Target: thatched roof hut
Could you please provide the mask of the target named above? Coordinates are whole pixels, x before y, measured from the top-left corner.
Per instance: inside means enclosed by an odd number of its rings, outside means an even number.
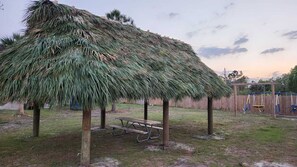
[[[109,102],[120,97],[136,98],[151,97],[171,99],[186,96],[197,98],[207,95],[217,97],[225,95],[230,91],[223,82],[214,72],[201,62],[188,44],[139,29],[129,25],[124,25],[98,17],[86,11],[60,4],[55,4],[49,1],[36,1],[29,9],[25,20],[28,28],[24,38],[1,54],[0,78],[1,100],[11,101],[18,100],[36,100],[44,102],[68,101],[73,98],[85,105],[96,104],[105,105]]]
[[[44,103],[68,102],[73,99],[83,105],[84,113],[89,112],[93,105],[104,107],[110,102],[122,97],[135,99],[146,98],[161,98],[167,100],[174,98],[179,99],[186,96],[198,99],[204,96],[216,98],[230,94],[230,90],[213,71],[200,61],[190,46],[180,41],[161,36],[150,32],[141,30],[131,25],[125,25],[96,16],[84,10],[80,10],[70,6],[54,3],[48,0],[35,1],[29,8],[25,20],[27,27],[24,37],[0,53],[0,101],[35,101],[35,103]]]

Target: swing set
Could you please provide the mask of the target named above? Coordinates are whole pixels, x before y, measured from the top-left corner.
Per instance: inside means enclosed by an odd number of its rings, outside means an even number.
[[[260,102],[258,105],[256,102],[256,95],[255,93],[251,93],[251,94],[248,94],[246,101],[243,108],[243,112],[245,113],[249,111],[251,111],[251,106],[256,109],[260,112],[264,112],[265,105],[264,102],[265,101],[264,98],[264,94],[261,94],[260,97]],[[251,96],[252,94],[252,106],[251,103]]]
[[[265,101],[264,98],[265,98],[263,94],[261,94],[261,100],[260,104],[256,104],[256,98],[254,93],[250,94],[248,94],[247,98],[244,104],[243,111],[245,113],[252,110],[251,109],[252,107],[256,109],[258,109],[259,112],[263,112],[265,107],[264,102]],[[282,111],[280,102],[280,98],[283,94],[286,98],[288,95],[288,93],[284,93],[278,92],[279,93],[275,93],[275,103],[274,109],[276,114],[284,114],[281,112],[285,112],[286,111]],[[297,113],[297,94],[290,93],[290,106],[287,106],[287,108],[289,108],[290,113],[294,113],[293,114]],[[252,97],[252,101],[251,103],[251,99]],[[285,103],[284,105],[286,105]],[[285,108],[284,110],[286,110]]]
[[[277,116],[290,114],[288,115],[297,115],[297,93],[291,93],[275,92],[275,85],[276,83],[271,82],[269,83],[234,83],[232,84],[234,91],[234,112],[236,117],[238,109],[237,89],[239,86],[256,85],[270,85],[271,87],[271,92],[251,93],[249,93],[243,103],[243,106],[241,110],[245,113],[249,111],[254,110],[261,112],[268,111],[275,119],[276,117]],[[267,104],[264,104],[266,100]],[[272,100],[267,100],[270,99]]]
[[[245,103],[242,110],[243,110],[245,114],[246,112],[251,110],[252,107],[260,112],[263,112],[265,108],[265,99],[266,93],[261,93],[260,96],[260,103],[257,104],[256,99],[256,94],[249,94]],[[272,93],[271,92],[272,98],[272,99],[275,99],[275,83],[271,82],[267,83],[234,83],[232,84],[234,91],[234,109],[235,117],[237,114],[238,104],[237,93],[237,89],[239,86],[256,85],[263,85],[265,88],[265,85],[270,85]],[[277,117],[276,116],[274,109],[270,112],[273,117]],[[274,100],[273,100],[273,104],[271,104],[271,107],[275,108]],[[251,101],[251,97],[252,99],[252,104]],[[268,108],[270,108],[269,106]]]

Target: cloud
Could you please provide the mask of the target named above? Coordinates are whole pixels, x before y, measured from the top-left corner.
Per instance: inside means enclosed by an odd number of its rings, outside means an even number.
[[[226,25],[216,25],[218,26],[210,27],[203,27],[199,29],[191,31],[186,33],[186,35],[188,38],[192,38],[193,37],[199,33],[204,32],[203,34],[206,33],[210,33],[210,32],[214,34],[215,33],[221,30],[226,28],[228,26]]]
[[[219,12],[215,12],[215,16],[220,17],[224,16],[230,8],[234,6],[235,4],[232,2],[228,4],[224,6],[224,7],[223,11]]]
[[[249,39],[245,36],[242,37],[238,39],[234,42],[234,45],[238,45],[248,42]]]
[[[233,54],[246,52],[249,51],[245,48],[241,48],[237,46],[238,47],[233,48],[225,47],[227,48],[211,47],[203,47],[199,48],[198,53],[198,55],[200,55],[207,58],[219,57],[220,56],[229,54]]]
[[[216,30],[221,30],[227,27],[226,25],[218,25],[216,26],[215,27]]]
[[[288,32],[284,34],[282,35],[289,38],[288,39],[294,40],[292,39],[297,39],[297,31],[291,31],[289,32]]]
[[[232,2],[228,4],[223,8],[226,10],[227,10],[233,6],[234,6],[234,3]]]
[[[169,17],[172,18],[173,18],[179,15],[179,13],[171,12],[170,14],[169,12]]]
[[[217,27],[216,25],[212,31],[212,33],[215,33],[227,27],[226,25],[217,25]]]
[[[197,35],[200,30],[194,30],[196,31],[187,32],[186,35],[188,38],[192,38],[193,36]]]
[[[261,54],[272,54],[277,52],[284,51],[284,48],[269,48],[271,49],[267,49],[261,52]]]

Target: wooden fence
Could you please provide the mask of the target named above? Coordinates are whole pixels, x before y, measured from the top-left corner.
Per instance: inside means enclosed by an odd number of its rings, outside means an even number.
[[[262,105],[264,105],[264,113],[271,114],[273,113],[274,109],[275,101],[271,95],[258,95],[252,96],[251,94],[250,99],[250,104],[251,108],[250,112],[259,112],[259,110],[255,108],[251,107],[254,105],[260,105],[261,103],[261,98],[263,99],[262,101]],[[179,101],[170,100],[169,105],[173,107],[192,108],[203,109],[207,109],[207,98],[204,98],[198,101],[194,101],[193,99],[189,98],[185,98]],[[229,111],[233,111],[234,113],[234,97],[233,95],[228,98],[226,97],[216,100],[213,101],[213,109],[220,110]],[[279,98],[280,110],[281,111],[276,114],[287,115],[293,115],[297,116],[297,112],[291,112],[291,97],[289,96],[280,96]],[[237,111],[239,112],[243,112],[244,105],[246,104],[247,99],[248,95],[238,95],[237,98]],[[149,102],[150,105],[162,105],[163,103],[164,102],[160,99],[150,99]],[[141,104],[143,104],[143,101],[139,100],[141,101],[136,101],[136,103]],[[297,97],[293,97],[294,103],[295,102]]]

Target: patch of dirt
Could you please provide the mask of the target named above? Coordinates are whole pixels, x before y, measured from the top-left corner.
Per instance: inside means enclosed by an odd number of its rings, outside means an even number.
[[[205,165],[201,164],[197,164],[190,162],[188,161],[190,161],[190,157],[181,157],[172,165],[168,167],[208,167]]]
[[[148,146],[146,146],[145,150],[152,151],[152,152],[156,152],[161,151],[161,150],[160,146],[150,145]]]
[[[19,129],[19,128],[32,123],[32,118],[31,116],[23,115],[15,115],[15,117],[11,120],[9,122],[1,123],[0,126],[0,132],[7,132],[13,130]]]
[[[232,147],[227,147],[225,150],[225,154],[230,155],[237,157],[244,157],[248,155],[249,154],[247,150],[236,148],[238,147],[230,146]]]
[[[186,144],[182,143],[175,142],[171,141],[170,143],[169,141],[169,148],[175,150],[183,150],[187,152],[192,154],[193,153],[195,152],[195,148]]]
[[[195,138],[202,140],[223,140],[226,138],[222,135],[212,134],[214,135],[196,135],[192,137]]]
[[[170,140],[169,145],[167,149],[176,150],[181,150],[186,152],[192,154],[195,152],[195,148],[186,144],[182,143],[180,143],[171,141]],[[149,145],[147,146],[146,146],[145,150],[151,151],[153,152],[157,152],[162,150],[162,146],[158,145]]]
[[[118,167],[120,164],[120,162],[116,159],[108,157],[103,158],[97,159],[94,161],[97,162],[90,165],[92,167]]]
[[[294,167],[294,166],[287,163],[279,163],[273,162],[262,161],[254,163],[253,167]]]

